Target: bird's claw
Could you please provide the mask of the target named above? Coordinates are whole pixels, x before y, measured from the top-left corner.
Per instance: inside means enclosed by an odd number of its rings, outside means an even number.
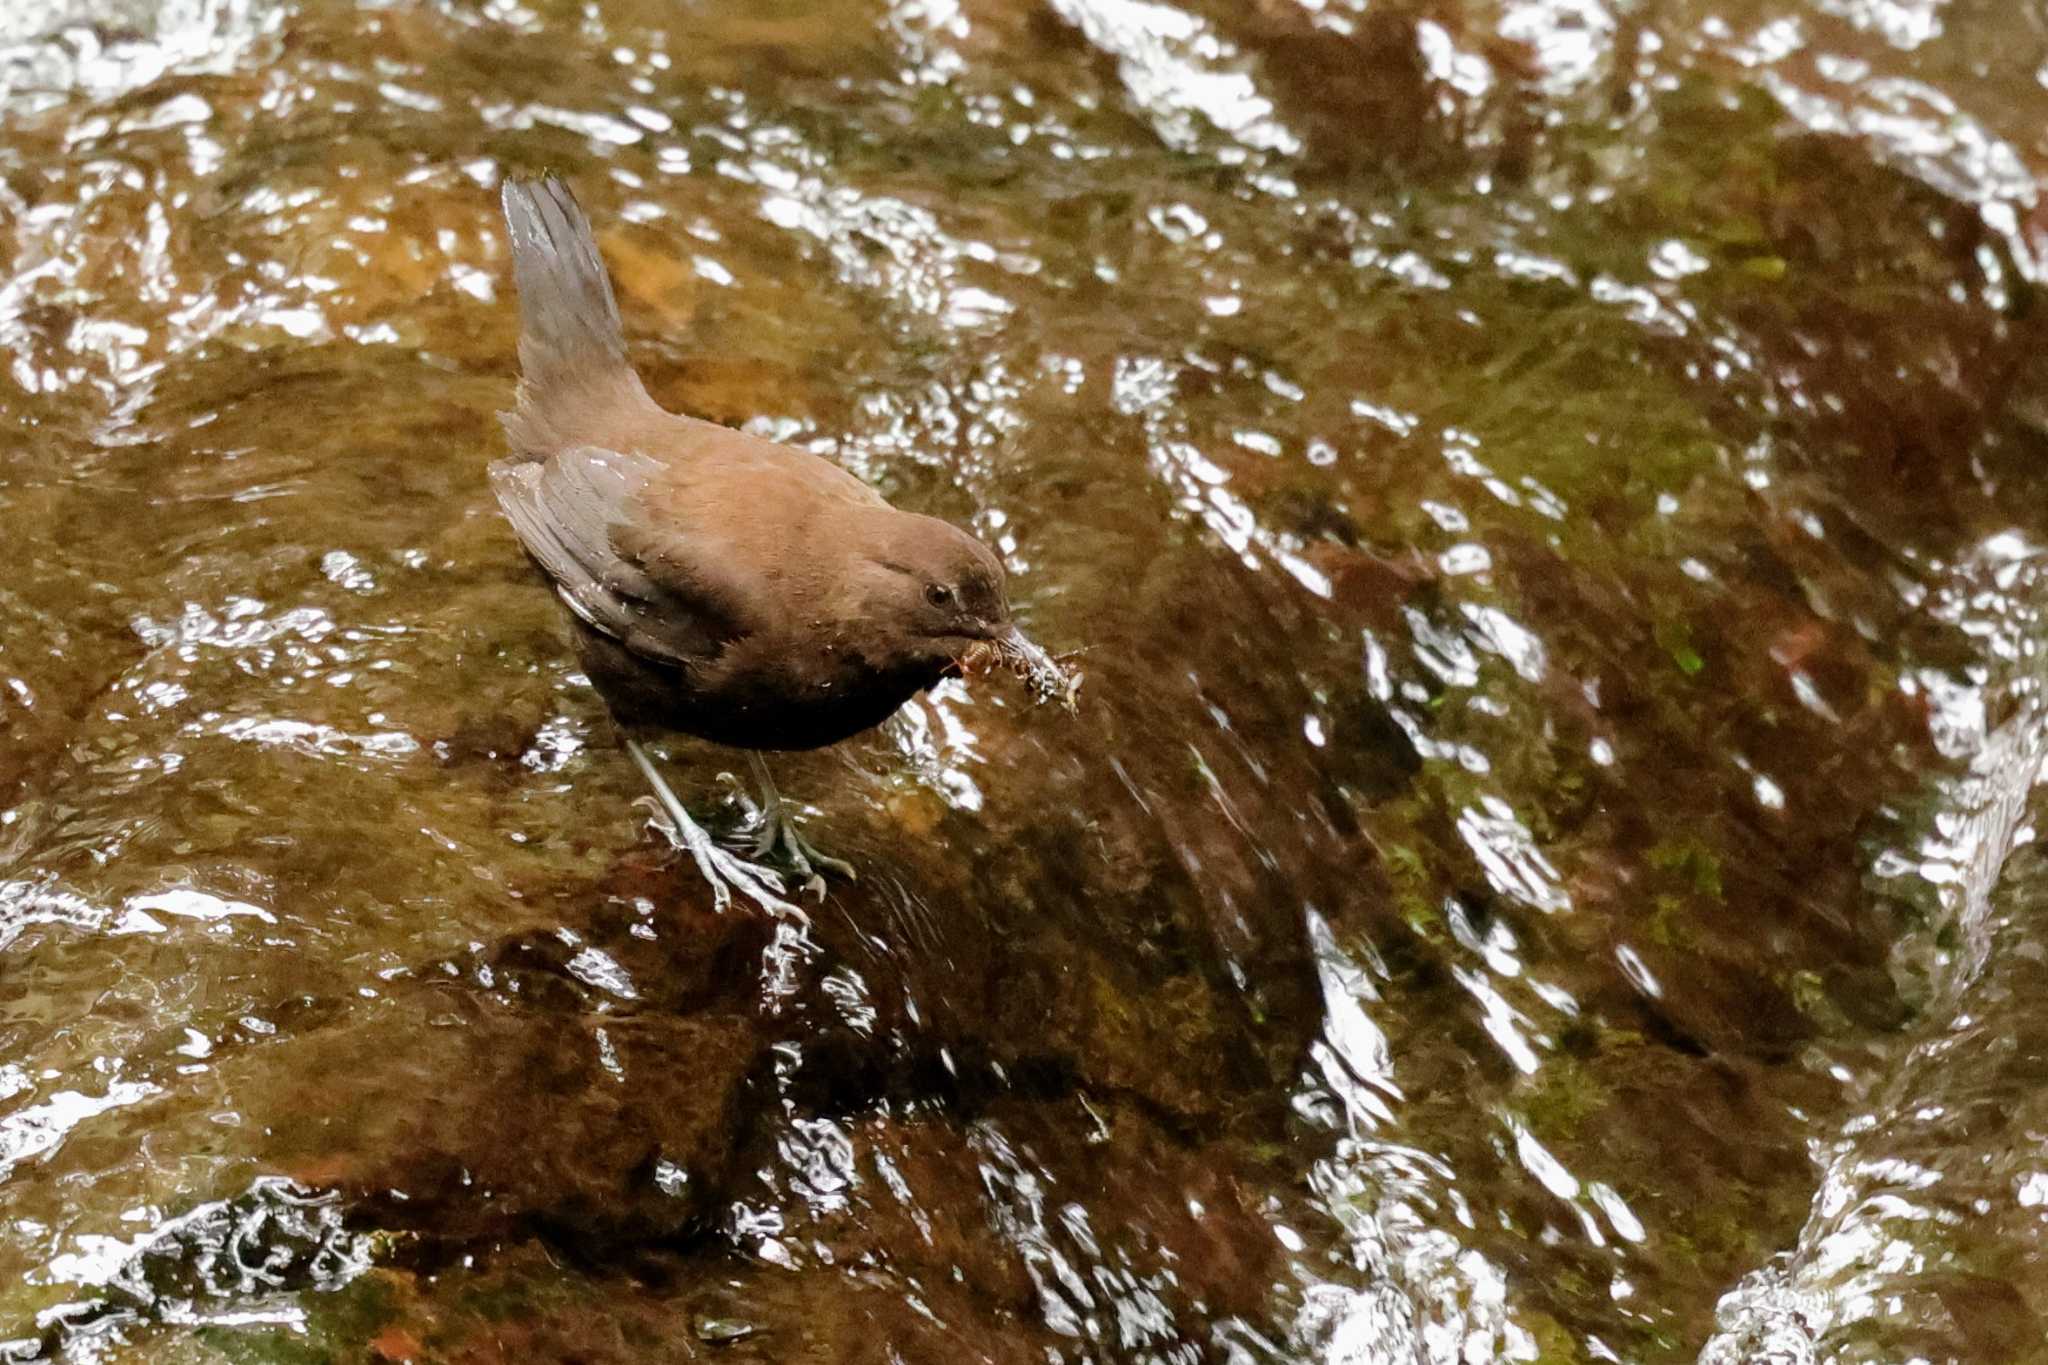
[[[777,801],[763,810],[762,827],[756,839],[753,852],[756,858],[767,858],[779,853],[790,864],[804,892],[814,893],[821,902],[826,890],[825,874],[829,873],[849,881],[857,881],[857,872],[851,863],[820,853],[802,834],[795,818]]]
[[[722,914],[731,904],[734,889],[765,910],[795,909],[784,897],[785,885],[779,872],[744,859],[720,847],[693,822],[679,826],[673,816],[655,801],[651,822],[678,850],[688,853],[714,894],[714,909]]]

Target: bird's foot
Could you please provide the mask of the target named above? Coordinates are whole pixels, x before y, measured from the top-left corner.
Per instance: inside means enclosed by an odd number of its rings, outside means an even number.
[[[780,799],[769,800],[761,810],[761,826],[753,849],[755,858],[766,858],[779,854],[792,867],[803,889],[823,899],[825,888],[824,873],[829,873],[849,881],[857,879],[856,869],[848,862],[823,854],[803,836],[797,818]]]
[[[656,804],[656,822],[674,845],[688,852],[713,892],[716,911],[723,912],[729,905],[736,890],[768,913],[803,918],[801,910],[783,897],[784,883],[777,873],[720,848],[689,814],[658,771],[643,744],[628,735],[623,742],[625,750],[648,782]]]
[[[722,913],[731,903],[735,891],[766,911],[786,911],[796,909],[785,897],[785,883],[776,870],[746,859],[719,846],[694,820],[678,825],[673,816],[656,802],[653,823],[677,850],[688,853],[713,893],[715,909]]]

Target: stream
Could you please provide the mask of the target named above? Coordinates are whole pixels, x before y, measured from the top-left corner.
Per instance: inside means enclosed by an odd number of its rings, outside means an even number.
[[[2048,682],[2048,6],[2014,0],[6,0],[0,47],[0,1359],[300,1365],[326,1361],[1384,1365],[2048,1361],[2048,863],[2036,842]],[[1073,719],[994,679],[947,682],[858,740],[776,763],[819,843],[861,870],[797,912],[724,911],[669,843],[485,481],[516,377],[516,315],[498,186],[561,174],[597,224],[637,367],[659,402],[834,458],[902,506],[967,525],[1004,557],[1020,620],[1087,675]],[[666,769],[706,826],[737,842],[754,816],[736,753],[678,738]]]

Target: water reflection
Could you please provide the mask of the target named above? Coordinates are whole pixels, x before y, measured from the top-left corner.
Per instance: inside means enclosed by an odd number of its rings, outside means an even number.
[[[2038,954],[2023,912],[2000,911],[1999,900],[2027,902],[2037,893],[2035,867],[2001,884],[2001,874],[2018,849],[2033,843],[2030,804],[2043,770],[2039,553],[2018,534],[2002,533],[1987,540],[1931,598],[1931,608],[1983,644],[1986,667],[1969,685],[1932,672],[1921,680],[1937,704],[1934,730],[1945,750],[1968,763],[1967,772],[1940,791],[1908,847],[1884,851],[1872,871],[1929,906],[1929,924],[1895,946],[1896,970],[1917,992],[1926,1021],[1895,1044],[1898,1051],[1827,1146],[1812,1213],[1786,1258],[1744,1279],[1718,1305],[1721,1329],[1700,1358],[1713,1363],[1755,1359],[1772,1351],[1787,1359],[1818,1359],[1831,1343],[1890,1332],[1944,1335],[1964,1350],[2021,1350],[2019,1321],[1971,1322],[1960,1297],[1900,1313],[1948,1275],[1971,1279],[1980,1254],[1965,1226],[2032,1207],[2028,1176],[2009,1183],[2002,1170],[2021,1155],[1978,1129],[1995,1112],[1994,1133],[2013,1121],[2008,1106],[2032,1107],[1999,1076],[2010,1063],[1982,1034],[1988,1014],[2031,1035],[2034,1012],[2019,1005],[2013,974],[2030,975]]]
[[[1096,47],[1114,56],[1126,91],[1134,102],[1152,115],[1155,130],[1169,145],[1188,151],[1205,145],[1211,129],[1231,137],[1245,148],[1286,153],[1300,151],[1300,140],[1274,118],[1274,109],[1246,72],[1217,68],[1240,56],[1198,16],[1178,7],[1139,0],[1055,0],[1055,8]]]
[[[144,88],[172,73],[227,73],[249,57],[252,46],[281,27],[286,11],[249,0],[166,0],[162,3],[121,3],[117,0],[26,0],[0,17],[0,107],[18,116],[63,108],[68,97],[103,101]]]
[[[80,1237],[77,1250],[52,1258],[47,1273],[52,1281],[88,1291],[94,1296],[47,1312],[38,1321],[50,1340],[63,1340],[74,1350],[95,1336],[110,1336],[138,1314],[197,1325],[239,1326],[261,1324],[302,1330],[307,1315],[278,1292],[340,1287],[369,1267],[375,1249],[372,1239],[345,1231],[335,1198],[316,1195],[275,1178],[262,1178],[236,1199],[206,1204],[171,1218],[154,1208],[131,1209],[126,1221],[149,1225],[132,1238]],[[30,1349],[42,1343],[18,1342],[9,1344]]]
[[[1473,1224],[1450,1165],[1424,1151],[1376,1136],[1394,1127],[1404,1097],[1394,1080],[1389,1044],[1365,1008],[1381,999],[1373,980],[1386,972],[1354,961],[1337,942],[1328,923],[1311,909],[1306,926],[1322,985],[1327,1020],[1323,1039],[1311,1051],[1319,1079],[1295,1097],[1297,1109],[1344,1134],[1332,1154],[1310,1172],[1310,1184],[1348,1236],[1350,1267],[1367,1278],[1363,1288],[1325,1281],[1300,1265],[1309,1282],[1294,1330],[1297,1342],[1321,1361],[1350,1363],[1379,1361],[1448,1362],[1471,1358],[1534,1359],[1535,1342],[1507,1309],[1505,1275],[1458,1235]]]

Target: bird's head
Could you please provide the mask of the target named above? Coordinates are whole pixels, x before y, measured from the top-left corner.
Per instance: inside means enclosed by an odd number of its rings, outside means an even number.
[[[1028,682],[1040,696],[1055,695],[1071,704],[1072,685],[1047,690],[1045,679],[1066,679],[1062,667],[1020,630],[1012,618],[1002,562],[979,540],[947,522],[915,514],[895,513],[871,560],[865,615],[895,653],[933,668],[935,678],[976,670],[999,661]]]

